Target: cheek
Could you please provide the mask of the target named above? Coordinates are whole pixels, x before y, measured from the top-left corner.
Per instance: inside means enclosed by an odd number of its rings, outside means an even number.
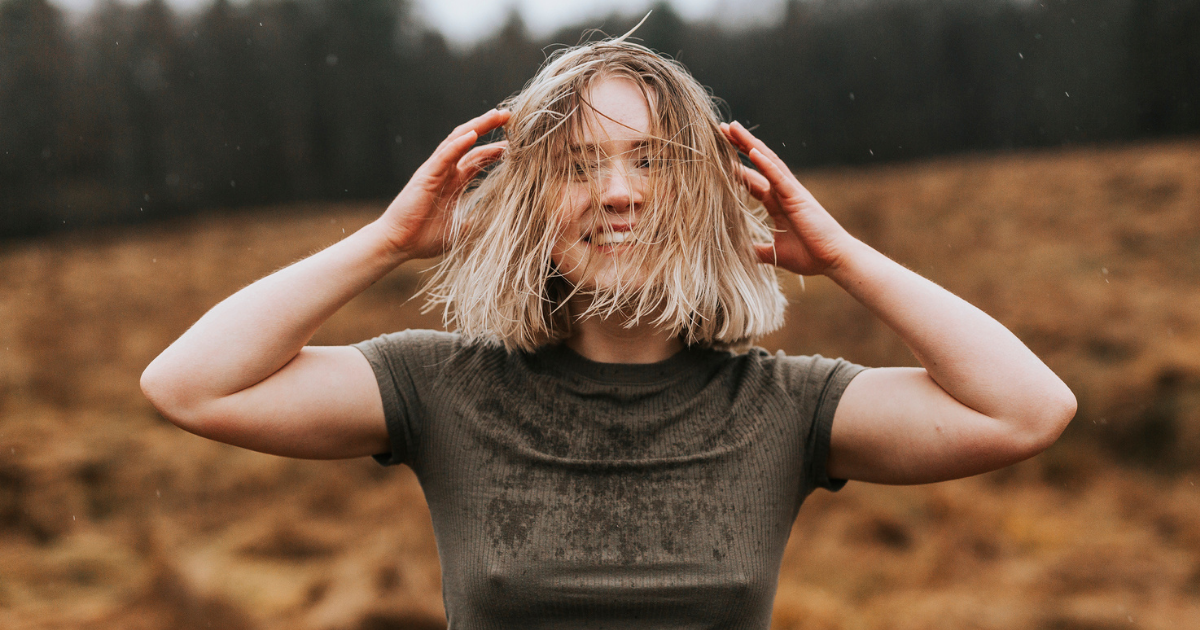
[[[574,183],[567,186],[564,192],[562,206],[560,212],[566,223],[579,224],[583,222],[587,216],[592,205],[592,195],[588,185],[579,183]]]
[[[558,235],[557,242],[572,242],[581,238],[589,229],[589,222],[591,201],[587,189],[579,190],[580,186],[568,186],[563,195],[561,204],[552,217],[553,226]]]
[[[561,205],[550,217],[550,229],[554,231],[553,239],[554,245],[551,251],[551,260],[559,270],[573,266],[582,255],[578,248],[585,244],[581,242],[582,234],[580,229],[579,214],[574,205],[572,196],[568,193],[564,197]]]

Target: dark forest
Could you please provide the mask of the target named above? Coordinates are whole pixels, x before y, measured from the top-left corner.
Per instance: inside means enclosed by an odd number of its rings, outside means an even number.
[[[439,34],[416,22],[405,2],[394,0],[267,0],[235,5],[219,0],[195,15],[179,16],[161,0],[130,6],[106,1],[83,19],[72,21],[45,0],[4,0],[0,5],[0,237],[11,237],[93,225],[163,218],[210,208],[231,208],[303,201],[389,198],[453,125],[493,106],[520,88],[554,47],[626,31],[641,17],[619,16],[563,29],[546,39],[531,38],[515,12],[495,35],[467,50],[454,50]],[[909,160],[933,155],[1121,141],[1200,133],[1200,0],[906,0],[790,1],[778,24],[732,31],[717,23],[685,22],[663,2],[635,35],[646,45],[681,61],[724,102],[727,116],[757,127],[793,167]]]

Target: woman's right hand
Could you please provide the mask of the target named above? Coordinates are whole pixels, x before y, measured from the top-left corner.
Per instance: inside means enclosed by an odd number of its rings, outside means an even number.
[[[449,214],[465,186],[485,167],[500,158],[508,142],[503,141],[471,148],[480,136],[505,124],[510,116],[510,111],[494,109],[455,128],[419,168],[377,222],[394,251],[407,259],[431,258],[441,254],[446,247],[451,221]]]

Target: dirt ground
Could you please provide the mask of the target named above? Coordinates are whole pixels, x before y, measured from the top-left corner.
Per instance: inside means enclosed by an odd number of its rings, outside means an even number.
[[[837,494],[818,491],[801,510],[781,572],[774,628],[863,630],[940,628],[1077,630],[1200,628],[1200,289],[1200,141],[1178,143],[955,158],[909,165],[802,173],[802,180],[857,236],[998,317],[1032,347],[1077,393],[1081,411],[1063,439],[1042,456],[996,473],[948,483],[902,488],[853,483]],[[384,469],[368,461],[318,462],[286,460],[215,444],[182,432],[160,418],[139,393],[137,377],[150,360],[214,303],[254,279],[329,244],[372,219],[379,207],[303,205],[0,244],[0,628],[67,628],[384,630],[444,627],[436,551],[421,491],[407,468]],[[761,341],[764,347],[839,356],[870,365],[914,364],[901,342],[827,280],[785,278],[791,304],[787,328]],[[439,327],[410,297],[419,284],[419,264],[396,271],[342,310],[318,334],[315,344],[340,344],[407,327]]]

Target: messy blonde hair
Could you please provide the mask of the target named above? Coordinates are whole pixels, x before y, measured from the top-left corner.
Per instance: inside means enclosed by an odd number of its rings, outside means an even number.
[[[749,196],[739,178],[737,150],[720,134],[718,109],[712,97],[681,65],[627,40],[627,36],[563,49],[551,55],[530,83],[500,106],[512,112],[503,132],[509,143],[503,156],[477,186],[463,195],[454,209],[450,245],[425,290],[429,308],[442,307],[444,322],[468,339],[499,342],[508,349],[529,351],[570,337],[573,321],[590,316],[622,316],[628,325],[647,322],[692,344],[736,349],[781,326],[785,302],[773,269],[757,260],[752,243],[773,240],[762,205]],[[651,111],[651,156],[646,191],[633,228],[635,246],[627,254],[643,279],[635,286],[625,283],[585,291],[568,283],[550,257],[562,230],[560,218],[568,186],[586,177],[592,198],[592,222],[605,223],[595,174],[577,171],[580,130],[590,109],[587,90],[601,80],[626,78],[641,88]],[[582,291],[591,299],[583,313],[571,313],[567,301]]]

